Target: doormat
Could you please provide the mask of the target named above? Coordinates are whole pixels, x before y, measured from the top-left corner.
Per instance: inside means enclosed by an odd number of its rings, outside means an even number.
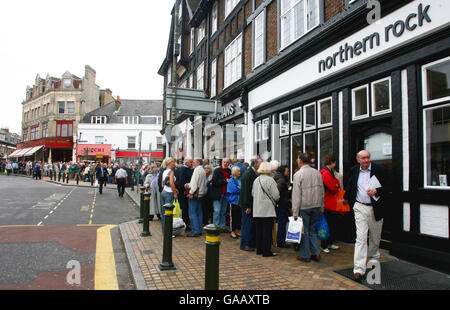
[[[369,270],[367,270],[365,275],[360,283],[364,286],[374,290],[450,290],[450,275],[432,270],[403,261],[389,261],[380,264],[381,268],[380,284],[369,284],[366,277]],[[353,267],[351,268],[336,270],[334,272],[349,279],[353,280]]]

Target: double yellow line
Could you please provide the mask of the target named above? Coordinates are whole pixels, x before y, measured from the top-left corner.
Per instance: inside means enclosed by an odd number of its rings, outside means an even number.
[[[110,231],[113,228],[118,226],[116,225],[107,225],[102,227],[97,230],[97,242],[96,246],[95,267],[95,290],[118,290],[119,288],[117,279],[116,268],[113,249],[111,236]]]

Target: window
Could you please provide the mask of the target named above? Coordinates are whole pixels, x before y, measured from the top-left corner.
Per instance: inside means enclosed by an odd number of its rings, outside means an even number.
[[[319,107],[318,111],[319,127],[321,127],[331,125],[332,121],[332,100],[331,98],[327,98],[322,100],[318,102]]]
[[[170,66],[167,71],[167,85],[171,84],[172,82],[172,70],[171,66]]]
[[[36,127],[31,127],[31,132],[30,139],[32,140],[39,139],[39,126],[34,126]]]
[[[67,104],[67,114],[73,114],[75,113],[74,109],[75,110],[74,102],[72,101],[68,101]]]
[[[330,128],[328,129],[320,130],[319,133],[319,149],[318,147],[319,153],[319,164],[318,169],[320,169],[324,167],[324,161],[325,157],[329,154],[333,154],[333,140],[332,129]]]
[[[241,0],[225,0],[225,11],[224,18],[226,18],[231,12],[238,3]]]
[[[215,33],[217,31],[218,27],[218,7],[217,2],[215,2],[212,9],[211,24],[211,35]]]
[[[123,124],[139,124],[139,116],[123,116]]]
[[[129,136],[127,137],[128,139],[128,149],[135,149],[136,147],[136,137],[134,136]]]
[[[195,44],[195,28],[191,28],[190,39],[190,54],[192,54],[194,50]]]
[[[91,123],[94,124],[106,124],[106,120],[107,120],[106,116],[92,116],[91,119]]]
[[[304,108],[304,130],[316,129],[316,104],[314,103],[310,103],[312,104],[305,105]]]
[[[43,123],[42,126],[42,138],[44,138],[48,137],[48,123]]]
[[[369,101],[368,86],[366,85],[352,90],[352,104],[353,102],[352,116],[354,120],[364,118],[369,116]]]
[[[423,99],[423,105],[430,104],[439,103],[450,99],[450,57],[432,63],[422,67]]]
[[[205,36],[205,20],[203,20],[199,26],[198,28],[198,32],[197,45],[202,41]]]
[[[95,136],[95,144],[103,144],[104,140],[104,137],[102,136]]]
[[[214,59],[211,64],[211,84],[210,82],[211,88],[210,93],[212,98],[216,96],[217,88],[216,82],[217,76],[217,63],[216,59]]]
[[[262,140],[262,126],[261,121],[259,121],[255,123],[255,141],[258,142]]]
[[[262,140],[268,140],[269,138],[269,119],[267,118],[262,121]]]
[[[194,89],[193,80],[193,75],[192,73],[189,77],[189,83],[188,87],[192,89],[193,87]]]
[[[316,162],[317,157],[316,150],[317,146],[316,139],[316,131],[312,131],[304,134],[304,152],[307,153],[309,158],[310,158],[310,163],[308,164],[312,167],[317,169],[317,160]]]
[[[28,128],[26,129],[24,129],[23,134],[23,141],[29,141],[27,140],[28,138]]]
[[[56,136],[59,137],[68,137],[72,136],[73,133],[72,132],[73,127],[72,122],[57,122],[56,128],[57,126],[57,131]]]
[[[280,114],[280,135],[284,135],[289,134],[289,112],[285,112]]]
[[[303,139],[302,135],[291,136],[291,166],[291,176],[292,176],[299,170],[297,158],[298,160],[298,155],[303,152]]]
[[[372,116],[391,112],[391,93],[390,88],[391,82],[390,77],[386,79],[380,80],[372,83]]]
[[[67,89],[72,87],[72,80],[70,79],[64,79],[63,82],[63,86],[66,90]]]
[[[281,0],[281,32],[281,48],[284,48],[311,30],[319,24],[319,0]]]
[[[291,112],[292,125],[291,130],[292,133],[296,133],[301,132],[302,128],[302,109],[301,107],[293,110]]]
[[[264,55],[265,49],[264,51],[265,42],[264,38],[265,36],[265,10],[257,16],[253,22],[253,56],[254,54],[253,61],[253,67],[255,68],[264,63]]]
[[[226,47],[225,52],[225,57],[224,84],[224,88],[229,86],[236,81],[241,78],[242,72],[241,64],[242,44],[242,33],[237,38]]]
[[[280,164],[285,166],[289,166],[289,137],[284,138],[280,139]]]
[[[60,114],[64,114],[65,112],[65,102],[63,101],[58,101],[58,113]]]
[[[197,80],[196,89],[203,90],[204,88],[204,62],[198,66],[198,67],[196,71],[196,76]]]

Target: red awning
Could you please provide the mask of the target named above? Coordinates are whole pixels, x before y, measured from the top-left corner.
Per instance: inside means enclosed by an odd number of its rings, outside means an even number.
[[[115,153],[116,157],[139,157],[137,151],[116,151]],[[154,158],[163,158],[163,152],[151,152],[151,157]],[[149,152],[141,152],[141,157],[149,157]]]

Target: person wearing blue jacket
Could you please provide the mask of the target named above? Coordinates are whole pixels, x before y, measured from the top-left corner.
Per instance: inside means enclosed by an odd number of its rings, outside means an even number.
[[[231,216],[230,214],[231,228],[231,236],[234,240],[240,237],[241,219],[242,214],[241,213],[241,209],[238,205],[239,197],[241,189],[240,171],[240,167],[234,166],[231,171],[232,178],[229,181],[227,185],[227,192],[226,197],[228,201],[231,206],[230,210]]]

